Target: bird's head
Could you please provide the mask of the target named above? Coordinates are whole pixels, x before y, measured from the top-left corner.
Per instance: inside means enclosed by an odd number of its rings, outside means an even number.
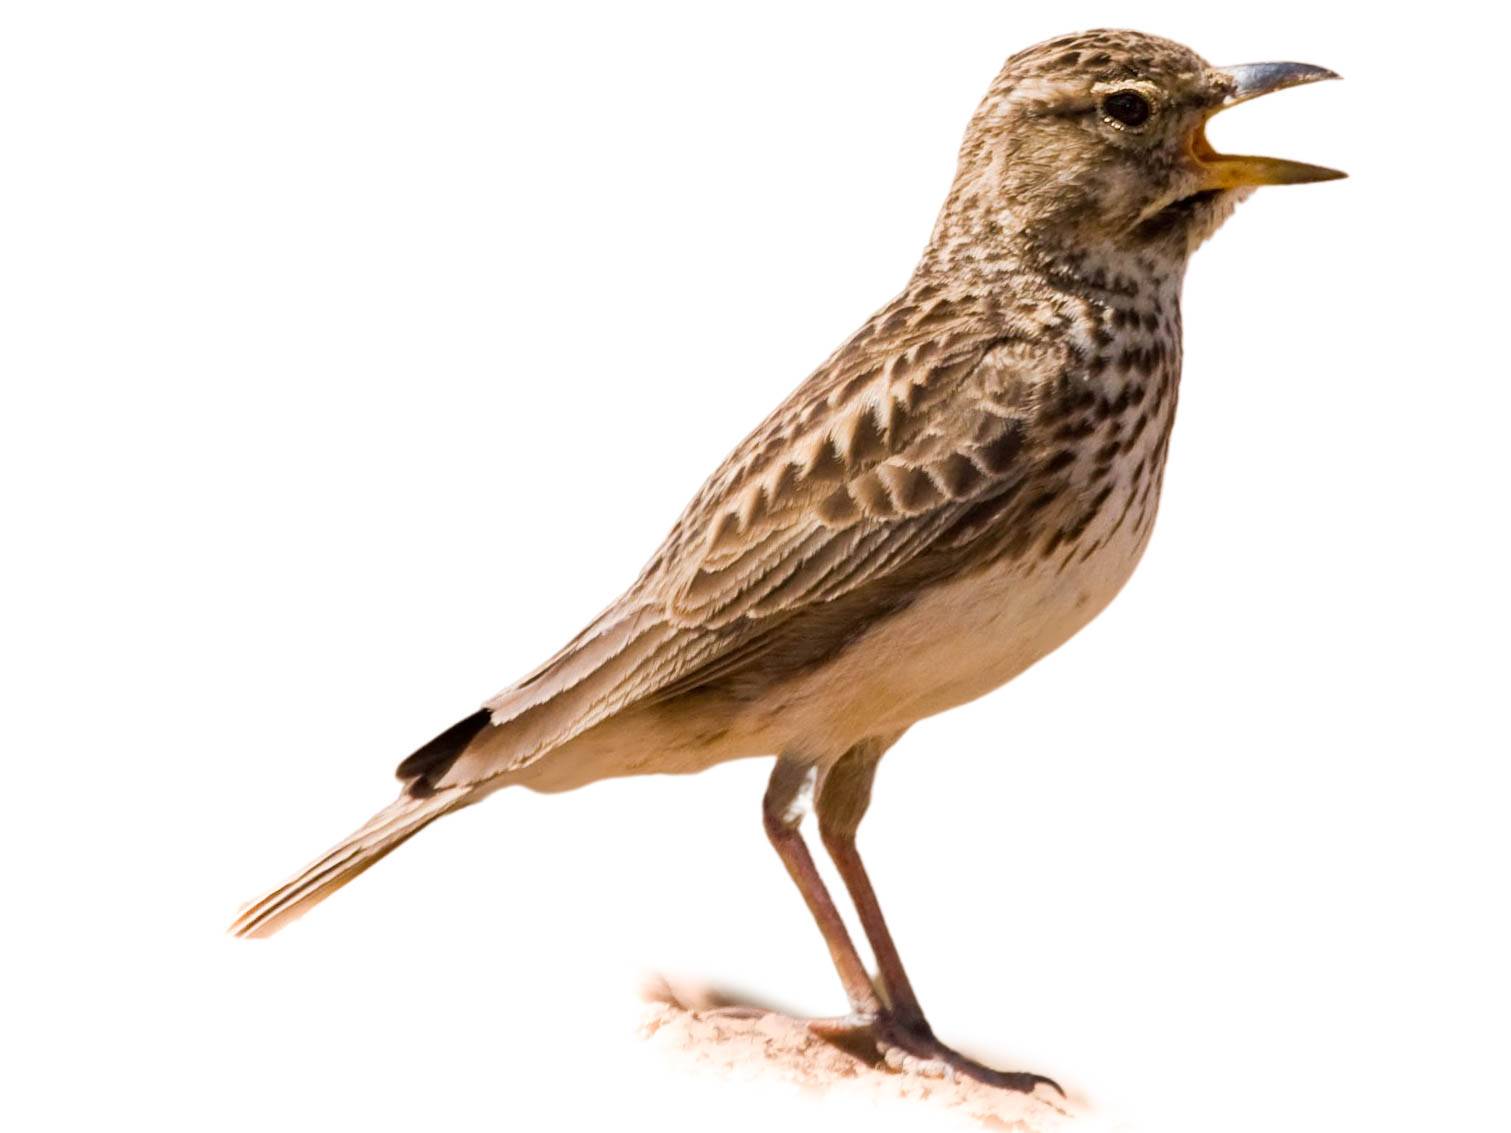
[[[1338,77],[1332,71],[1304,64],[1276,63],[1213,67],[1183,45],[1132,31],[1102,30],[1064,36],[1011,56],[974,117],[962,146],[959,173],[934,238],[956,246],[935,248],[953,260],[983,242],[1024,241],[1122,250],[1184,260],[1255,187],[1336,179],[1344,173],[1284,159],[1217,154],[1205,137],[1205,122],[1220,110],[1282,88]]]

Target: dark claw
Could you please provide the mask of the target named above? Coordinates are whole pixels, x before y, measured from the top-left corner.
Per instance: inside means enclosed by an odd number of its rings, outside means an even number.
[[[998,1071],[968,1058],[939,1042],[927,1022],[921,1019],[907,1023],[883,1015],[874,1017],[858,1016],[811,1020],[808,1025],[811,1031],[823,1040],[877,1069],[887,1067],[886,1054],[889,1049],[895,1049],[920,1060],[942,1062],[954,1072],[996,1088],[1032,1095],[1039,1085],[1047,1086],[1066,1100],[1064,1089],[1053,1079],[1033,1073]]]

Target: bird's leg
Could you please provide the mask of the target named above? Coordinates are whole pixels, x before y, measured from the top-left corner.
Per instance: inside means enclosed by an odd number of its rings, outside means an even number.
[[[882,1060],[889,1065],[928,1075],[962,1075],[1001,1088],[1030,1093],[1041,1083],[1063,1094],[1058,1084],[1040,1075],[997,1071],[964,1056],[938,1041],[924,1016],[889,931],[855,843],[857,828],[867,809],[876,767],[882,755],[895,737],[858,744],[820,775],[815,787],[815,810],[824,844],[850,894],[876,960],[886,1009],[874,1019],[871,1037]]]
[[[821,839],[850,895],[877,963],[879,979],[894,1023],[906,1030],[927,1039],[933,1036],[890,933],[872,885],[857,850],[855,839],[858,826],[868,807],[875,770],[885,746],[873,743],[858,744],[822,775],[815,789],[815,808]]]
[[[802,895],[824,938],[849,1000],[856,1022],[875,1020],[881,1013],[882,1005],[861,958],[800,834],[801,796],[811,769],[809,765],[782,755],[773,771],[763,802],[763,815],[766,832]]]

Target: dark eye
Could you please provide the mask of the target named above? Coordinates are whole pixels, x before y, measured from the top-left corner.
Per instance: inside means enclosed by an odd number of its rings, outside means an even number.
[[[1107,117],[1124,126],[1133,128],[1143,125],[1151,116],[1152,108],[1148,99],[1135,91],[1125,90],[1112,93],[1103,100],[1102,107],[1104,113]]]

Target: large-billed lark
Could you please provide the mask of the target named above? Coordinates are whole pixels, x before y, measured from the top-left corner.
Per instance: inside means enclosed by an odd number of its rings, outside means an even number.
[[[509,785],[557,792],[616,775],[697,771],[736,757],[777,756],[764,801],[764,828],[818,923],[849,998],[852,1015],[822,1026],[865,1034],[888,1059],[934,1060],[1021,1089],[1042,1079],[986,1071],[937,1043],[912,990],[854,843],[879,759],[912,723],[992,691],[1062,644],[1107,605],[1137,564],[1153,525],[1176,405],[1181,358],[1180,292],[1188,257],[1256,186],[1327,180],[1341,173],[1281,159],[1219,155],[1204,138],[1204,122],[1219,110],[1281,88],[1336,77],[1322,68],[1285,62],[1214,68],[1182,45],[1135,32],[1102,30],[1061,37],[1010,57],[968,126],[953,185],[913,279],[744,440],[704,485],[632,587],[553,658],[402,761],[400,798],[303,872],[240,913],[234,932],[263,937],[287,923],[437,819]],[[848,890],[877,964],[873,981],[799,833],[800,801],[810,787],[821,838]]]

